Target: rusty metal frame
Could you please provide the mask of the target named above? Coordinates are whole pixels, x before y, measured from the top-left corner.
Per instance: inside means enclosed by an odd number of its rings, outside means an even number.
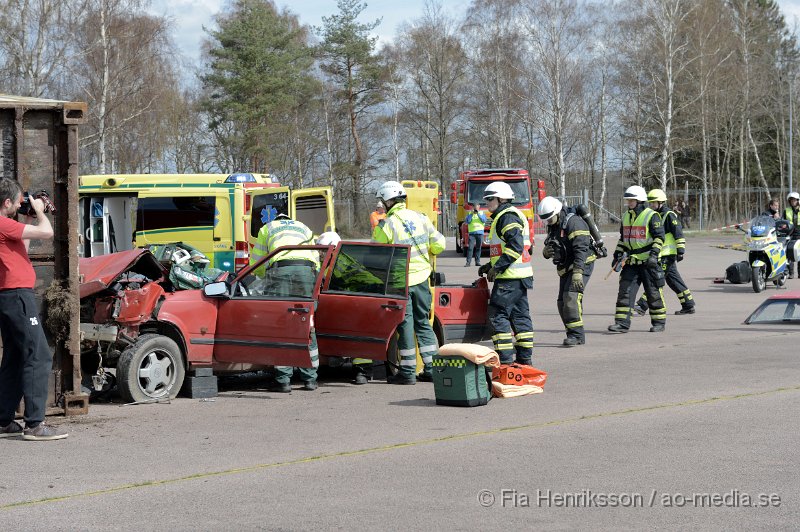
[[[14,111],[13,136],[13,176],[4,170],[3,175],[18,180],[26,191],[33,186],[31,174],[41,177],[51,173],[50,188],[56,209],[53,221],[55,234],[51,253],[31,253],[31,259],[35,265],[46,268],[52,265],[54,279],[62,282],[72,300],[79,302],[78,258],[80,242],[78,212],[78,159],[79,147],[78,126],[87,120],[87,105],[82,102],[70,102],[0,95],[0,111]],[[88,397],[81,392],[80,343],[80,317],[77,311],[74,316],[70,316],[69,331],[65,339],[56,342],[54,349],[53,385],[48,403],[48,414],[63,413],[67,415],[84,414],[88,412]],[[48,145],[26,145],[26,116],[43,113],[50,115],[53,120],[45,122],[49,127],[45,134],[40,132],[43,128],[39,127],[31,136],[38,139],[35,133],[46,136]],[[32,168],[38,155],[45,154],[52,163],[52,170]],[[41,287],[37,287],[37,295],[41,295]]]

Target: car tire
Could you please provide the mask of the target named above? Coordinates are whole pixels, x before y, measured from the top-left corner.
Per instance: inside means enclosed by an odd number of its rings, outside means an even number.
[[[145,334],[138,337],[135,343],[123,351],[117,364],[117,382],[120,395],[125,402],[138,402],[161,399],[171,399],[176,397],[183,383],[185,375],[185,366],[180,348],[171,338],[157,334]]]
[[[395,332],[390,341],[387,349],[386,360],[384,363],[385,374],[381,377],[377,375],[373,375],[373,379],[384,379],[391,375],[395,375],[398,373],[400,360],[399,354],[398,341],[399,335]]]

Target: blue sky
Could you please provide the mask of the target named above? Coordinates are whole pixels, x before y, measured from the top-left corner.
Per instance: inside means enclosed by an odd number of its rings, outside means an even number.
[[[188,60],[195,64],[200,60],[200,44],[205,36],[202,26],[212,27],[214,15],[228,5],[228,0],[152,0],[150,11],[155,14],[164,15],[172,19],[174,40]],[[375,31],[380,43],[390,41],[394,36],[397,28],[401,23],[421,17],[425,7],[425,0],[366,0],[367,8],[362,14],[361,21],[366,22],[382,17],[382,22]],[[322,18],[337,12],[336,0],[276,0],[279,7],[286,7],[299,16],[301,22],[314,26],[321,26]],[[800,25],[800,0],[778,0],[790,28]],[[449,14],[461,13],[468,4],[470,0],[442,0],[440,3]]]

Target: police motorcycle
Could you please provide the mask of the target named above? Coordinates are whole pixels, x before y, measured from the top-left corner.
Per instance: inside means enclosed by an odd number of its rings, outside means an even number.
[[[745,233],[745,242],[748,252],[748,262],[751,268],[751,281],[754,292],[759,293],[764,291],[769,280],[777,287],[785,286],[788,275],[788,268],[786,246],[792,227],[788,220],[776,220],[770,215],[758,215],[750,221],[748,230],[738,228]],[[795,243],[795,248],[799,247],[799,243]],[[796,257],[798,250],[794,250]]]

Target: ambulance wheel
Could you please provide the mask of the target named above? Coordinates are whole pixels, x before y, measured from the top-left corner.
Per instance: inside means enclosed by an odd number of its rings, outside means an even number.
[[[766,287],[766,272],[763,266],[759,266],[752,269],[752,286],[755,293],[759,293],[763,291]]]
[[[171,399],[176,397],[183,383],[185,375],[185,368],[181,352],[177,344],[168,337],[157,334],[145,334],[138,337],[135,343],[123,351],[117,364],[117,377],[119,393],[125,402],[137,402],[158,399]]]

